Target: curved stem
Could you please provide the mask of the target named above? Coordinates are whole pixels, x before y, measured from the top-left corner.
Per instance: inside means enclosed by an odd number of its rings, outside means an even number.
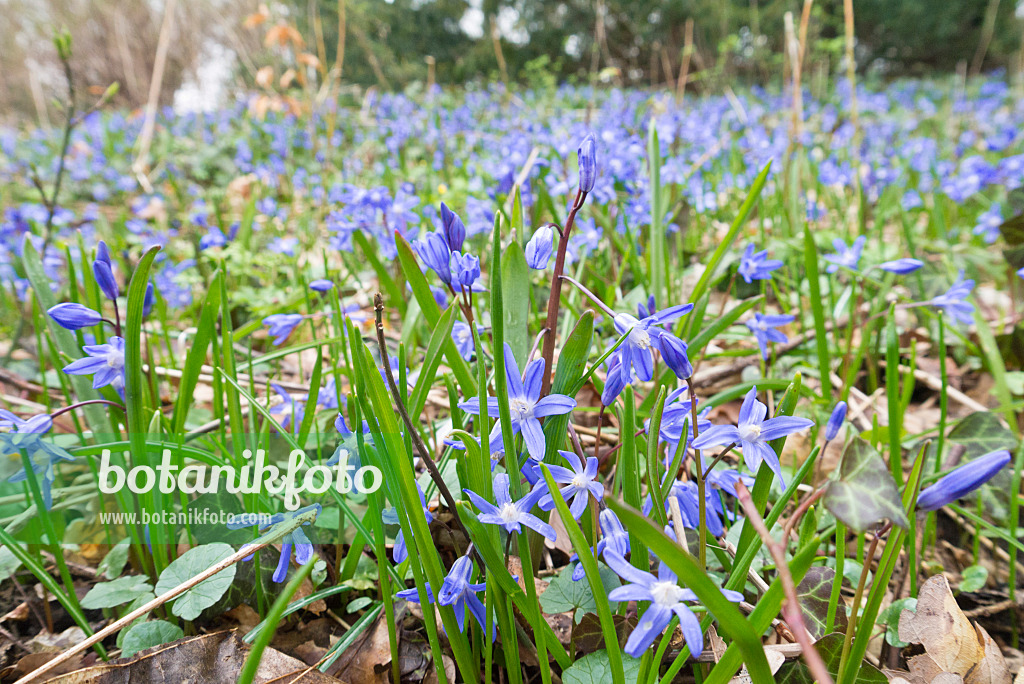
[[[587,193],[579,189],[567,219],[564,230],[560,230],[560,237],[548,303],[545,327],[547,334],[544,341],[542,356],[545,362],[541,397],[545,396],[550,392],[556,330],[558,318],[562,282],[561,278],[565,263],[565,257],[571,232],[575,217],[585,200]]]

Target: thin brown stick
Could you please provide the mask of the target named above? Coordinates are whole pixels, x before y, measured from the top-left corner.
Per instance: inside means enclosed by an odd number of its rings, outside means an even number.
[[[786,597],[783,603],[782,610],[786,620],[793,629],[794,635],[801,647],[805,661],[815,680],[822,684],[834,684],[833,680],[818,652],[811,641],[808,631],[805,625],[796,593],[796,588],[786,560],[784,546],[772,537],[754,503],[747,488],[742,482],[738,480],[736,487],[738,498],[743,507],[748,519],[756,530],[775,561],[777,571]]]
[[[453,516],[454,520],[468,541],[472,539],[460,516],[456,503],[435,462],[429,453],[409,415],[393,375],[384,336],[383,323],[383,295],[378,291],[374,296],[375,322],[378,345],[387,382],[392,398],[415,448]],[[471,544],[470,548],[483,568],[485,565],[483,559]]]
[[[23,677],[14,684],[26,684],[49,671],[130,624],[136,619],[148,613],[237,562],[277,541],[273,539],[260,544],[244,546],[236,552],[202,572],[152,600],[109,625]]]

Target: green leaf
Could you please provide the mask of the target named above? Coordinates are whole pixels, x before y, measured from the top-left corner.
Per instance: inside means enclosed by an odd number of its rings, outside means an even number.
[[[816,566],[809,569],[796,588],[797,597],[807,629],[813,639],[820,639],[825,635],[827,615],[835,573],[834,569]],[[835,630],[845,632],[848,620],[845,610],[838,610],[835,617]]]
[[[229,544],[213,543],[191,549],[171,563],[161,574],[155,589],[156,595],[161,595],[196,576],[235,552]],[[195,620],[203,610],[217,602],[229,588],[235,576],[237,566],[231,565],[224,570],[194,586],[175,599],[172,609],[172,614],[187,620]]]
[[[216,322],[220,303],[219,298],[220,288],[219,279],[224,277],[222,270],[218,270],[214,275],[199,317],[196,332],[188,351],[179,384],[179,392],[172,419],[173,429],[172,434],[183,434],[188,414],[195,400],[194,391],[207,356],[207,351],[216,332]]]
[[[886,627],[885,639],[888,644],[896,648],[904,648],[910,644],[900,640],[898,636],[898,628],[900,615],[905,610],[916,611],[917,598],[909,597],[892,602],[884,611],[879,614],[876,623]]]
[[[178,626],[162,620],[157,620],[136,624],[127,631],[123,641],[121,658],[130,657],[143,650],[178,640],[184,636],[183,630]]]
[[[125,538],[114,545],[99,564],[97,568],[97,572],[112,580],[120,576],[127,562],[130,549],[130,539]]]
[[[504,341],[509,344],[515,357],[523,365],[530,349],[530,340],[528,328],[528,321],[530,310],[530,271],[525,259],[523,249],[518,242],[513,242],[506,247],[501,259],[504,332]]]
[[[599,650],[577,660],[562,673],[562,684],[605,684],[612,680],[612,671],[607,650]],[[625,682],[632,684],[638,681],[641,660],[625,655],[622,657]]]
[[[115,607],[133,601],[139,596],[152,592],[153,590],[145,575],[130,575],[107,582],[97,583],[85,596],[81,602],[83,608],[93,610]]]
[[[369,596],[364,596],[353,600],[347,604],[345,611],[349,613],[354,613],[372,604],[373,600]]]
[[[437,372],[446,341],[450,343],[454,323],[458,315],[458,308],[452,305],[442,314],[433,331],[427,346],[426,354],[420,374],[412,392],[409,404],[409,416],[421,416],[430,389],[436,379]]]
[[[857,437],[848,445],[844,451],[837,478],[830,480],[823,498],[823,505],[849,528],[859,533],[866,531],[870,526],[885,519],[891,520],[893,524],[906,529],[909,523],[893,478],[882,458],[869,443]]]
[[[838,632],[827,635],[815,643],[815,647],[825,664],[826,668],[835,680],[837,676],[841,658],[844,635]],[[814,684],[815,680],[802,660],[785,663],[778,672],[775,681],[779,684]],[[865,661],[860,667],[854,682],[858,684],[887,684],[888,680],[882,672]]]
[[[21,561],[18,558],[11,550],[5,546],[0,548],[0,581],[5,580],[13,575],[21,565]]]
[[[959,586],[960,592],[974,592],[983,588],[988,578],[989,572],[986,567],[979,565],[973,565],[964,569],[962,574],[963,578]]]
[[[127,304],[124,331],[125,355],[125,403],[127,411],[128,434],[133,456],[139,457],[146,453],[147,419],[144,414],[146,393],[142,372],[142,315],[150,268],[161,246],[155,244],[143,256],[136,267],[128,287]]]
[[[594,595],[588,582],[582,580],[576,581],[572,580],[573,566],[569,565],[557,576],[550,583],[539,599],[541,607],[548,614],[562,613],[573,610],[580,611],[576,616],[576,623],[581,621],[584,613],[596,613],[596,604]],[[602,584],[606,595],[615,588],[621,586],[621,582],[615,572],[603,564],[598,564]],[[612,606],[617,602],[608,601]]]

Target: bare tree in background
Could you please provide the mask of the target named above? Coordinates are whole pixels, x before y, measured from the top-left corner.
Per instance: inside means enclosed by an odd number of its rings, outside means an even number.
[[[0,0],[0,36],[4,37],[4,49],[0,51],[0,108],[6,118],[34,116],[45,124],[53,90],[63,88],[58,62],[49,39],[55,27],[66,27],[72,36],[74,51],[74,78],[85,89],[101,91],[114,80],[121,84],[115,104],[132,108],[144,106],[147,98],[164,8],[164,0]],[[243,19],[257,7],[257,0],[184,0],[178,4],[159,100],[160,105],[172,104],[175,93],[185,81],[195,76],[212,44],[228,47],[245,64],[250,56],[260,49],[258,38],[242,28]]]

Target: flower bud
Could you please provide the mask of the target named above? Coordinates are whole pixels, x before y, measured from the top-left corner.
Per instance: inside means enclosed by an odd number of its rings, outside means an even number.
[[[142,314],[144,318],[148,317],[156,300],[155,297],[154,285],[151,282],[147,284],[147,288],[144,297]]]
[[[459,216],[454,212],[442,201],[441,208],[443,234],[450,251],[461,251],[466,235],[466,230],[464,224]]]
[[[49,316],[62,327],[69,330],[76,330],[92,326],[100,323],[102,319],[101,314],[83,305],[75,303],[62,303],[48,309]]]
[[[948,473],[919,494],[916,505],[918,511],[934,511],[971,493],[997,474],[1011,459],[1009,451],[999,450],[987,454],[962,465]]]
[[[105,296],[112,301],[115,301],[119,295],[119,288],[116,279],[113,274],[109,260],[105,260],[98,258],[93,263],[93,273],[98,286]]]
[[[587,193],[592,192],[597,176],[596,145],[596,140],[593,134],[588,134],[579,145],[578,152],[579,180],[579,187],[582,192]]]
[[[544,270],[549,262],[553,249],[553,231],[550,224],[546,224],[537,229],[527,244],[525,251],[525,255],[528,266],[535,270]]]
[[[681,379],[689,378],[693,374],[693,369],[688,359],[687,352],[687,346],[685,342],[671,334],[666,332],[661,335],[660,340],[660,345],[662,357],[671,370]]]
[[[836,404],[828,421],[826,427],[825,437],[826,441],[831,441],[836,437],[845,420],[847,412],[847,402],[841,401]]]
[[[919,260],[910,258],[902,258],[895,260],[889,261],[879,264],[880,269],[900,275],[904,275],[917,270],[923,266],[923,262]]]

